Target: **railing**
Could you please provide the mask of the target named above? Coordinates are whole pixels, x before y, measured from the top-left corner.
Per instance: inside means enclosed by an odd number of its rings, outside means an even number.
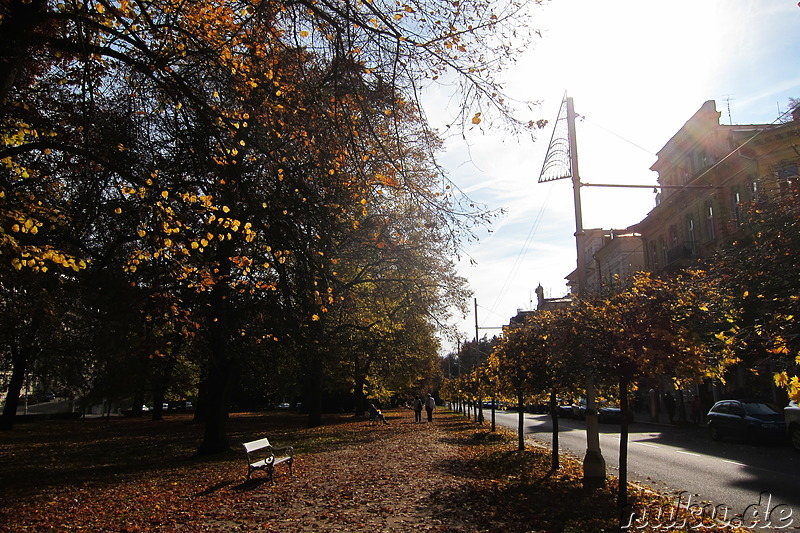
[[[685,259],[694,259],[698,258],[698,250],[697,243],[693,241],[687,241],[667,250],[666,257],[666,264],[669,265],[677,261]]]

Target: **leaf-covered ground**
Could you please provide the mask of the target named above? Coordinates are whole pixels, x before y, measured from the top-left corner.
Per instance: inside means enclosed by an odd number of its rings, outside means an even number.
[[[587,532],[619,530],[612,480],[607,489],[589,492],[581,487],[579,464],[567,459],[557,473],[549,473],[549,451],[535,448],[522,453],[515,451],[515,440],[505,433],[493,433],[457,415],[438,410],[433,424],[414,424],[411,411],[399,410],[386,413],[391,425],[374,426],[348,415],[326,417],[325,427],[305,429],[303,417],[285,412],[233,415],[230,421],[231,440],[237,450],[209,460],[192,457],[203,430],[186,415],[174,415],[159,423],[143,419],[84,420],[22,424],[0,435],[0,532],[134,532],[143,531],[166,532],[416,532]],[[294,446],[297,453],[293,477],[280,465],[271,484],[258,472],[247,482],[245,460],[236,443],[266,436],[277,446]],[[633,494],[638,502],[668,510],[670,503],[647,491]],[[659,523],[663,531],[669,517],[665,513]],[[728,526],[704,531],[733,531]]]

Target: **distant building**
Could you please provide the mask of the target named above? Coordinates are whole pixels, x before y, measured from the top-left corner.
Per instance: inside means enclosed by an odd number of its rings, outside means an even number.
[[[657,173],[661,192],[656,196],[656,205],[643,220],[623,230],[585,229],[582,241],[585,287],[587,294],[615,291],[636,271],[650,271],[658,274],[672,272],[688,266],[698,259],[708,257],[744,232],[741,205],[765,195],[789,193],[791,183],[800,180],[800,107],[795,108],[789,120],[772,124],[722,125],[715,101],[709,99],[657,153],[657,160],[650,168]],[[577,269],[565,277],[571,294],[561,298],[545,298],[543,287],[537,287],[537,310],[550,310],[569,305],[577,291],[578,275]],[[527,315],[536,311],[520,311],[510,323],[522,323]]]
[[[736,237],[742,231],[741,204],[758,198],[759,194],[771,194],[786,189],[789,182],[798,178],[800,131],[797,112],[791,121],[779,124],[723,125],[719,124],[720,114],[713,100],[709,100],[697,111],[657,154],[658,159],[650,169],[657,172],[661,191],[657,198],[657,205],[644,220],[628,228],[643,238],[647,269],[656,273],[669,272],[683,268],[700,258],[709,257]]]
[[[590,295],[608,291],[614,291],[636,272],[644,270],[645,266],[643,243],[641,236],[626,229],[618,230],[589,229],[584,231],[583,247],[585,272],[586,293]],[[577,291],[577,270],[569,274],[566,278],[572,293]]]
[[[524,324],[527,318],[534,315],[538,312],[544,310],[554,310],[560,308],[566,307],[572,303],[572,298],[569,294],[559,298],[546,298],[544,294],[544,289],[541,284],[536,287],[537,305],[536,310],[528,310],[518,309],[516,315],[509,320],[509,326],[521,325]]]

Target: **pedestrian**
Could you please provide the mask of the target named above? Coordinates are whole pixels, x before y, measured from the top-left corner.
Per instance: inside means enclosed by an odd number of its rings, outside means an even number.
[[[658,393],[655,388],[650,388],[648,392],[648,402],[650,418],[650,422],[654,422],[658,421],[659,415],[659,410]]]
[[[428,394],[427,399],[425,403],[425,407],[427,414],[427,422],[433,422],[432,414],[433,416],[433,411],[435,407],[435,400],[432,395]]]
[[[691,406],[691,416],[693,424],[700,424],[700,419],[701,401],[699,395],[697,395],[692,399]]]
[[[676,408],[674,396],[670,393],[665,393],[664,400],[665,405],[668,415],[670,424],[674,424],[675,408]]]
[[[377,409],[373,402],[368,405],[368,410],[370,414],[370,420],[378,423],[382,423],[386,425],[389,425],[388,421],[385,418],[380,409]]]
[[[415,423],[422,423],[422,415],[421,415],[423,407],[423,400],[419,397],[415,397],[413,404],[413,408],[415,416]]]

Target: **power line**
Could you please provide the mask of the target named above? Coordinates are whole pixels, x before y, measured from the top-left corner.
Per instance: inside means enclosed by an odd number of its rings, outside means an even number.
[[[611,130],[595,122],[588,119],[582,115],[576,115],[583,121],[588,122],[593,125],[605,131],[610,134],[615,136],[625,142],[645,152],[650,155],[656,156],[657,155],[650,150]]]
[[[553,189],[551,185],[536,217],[533,222],[526,239],[516,258],[515,262],[501,288],[489,312],[494,314],[494,310],[509,289],[513,280],[521,267],[523,259],[529,249],[529,245],[533,239],[540,223],[542,219]]]

